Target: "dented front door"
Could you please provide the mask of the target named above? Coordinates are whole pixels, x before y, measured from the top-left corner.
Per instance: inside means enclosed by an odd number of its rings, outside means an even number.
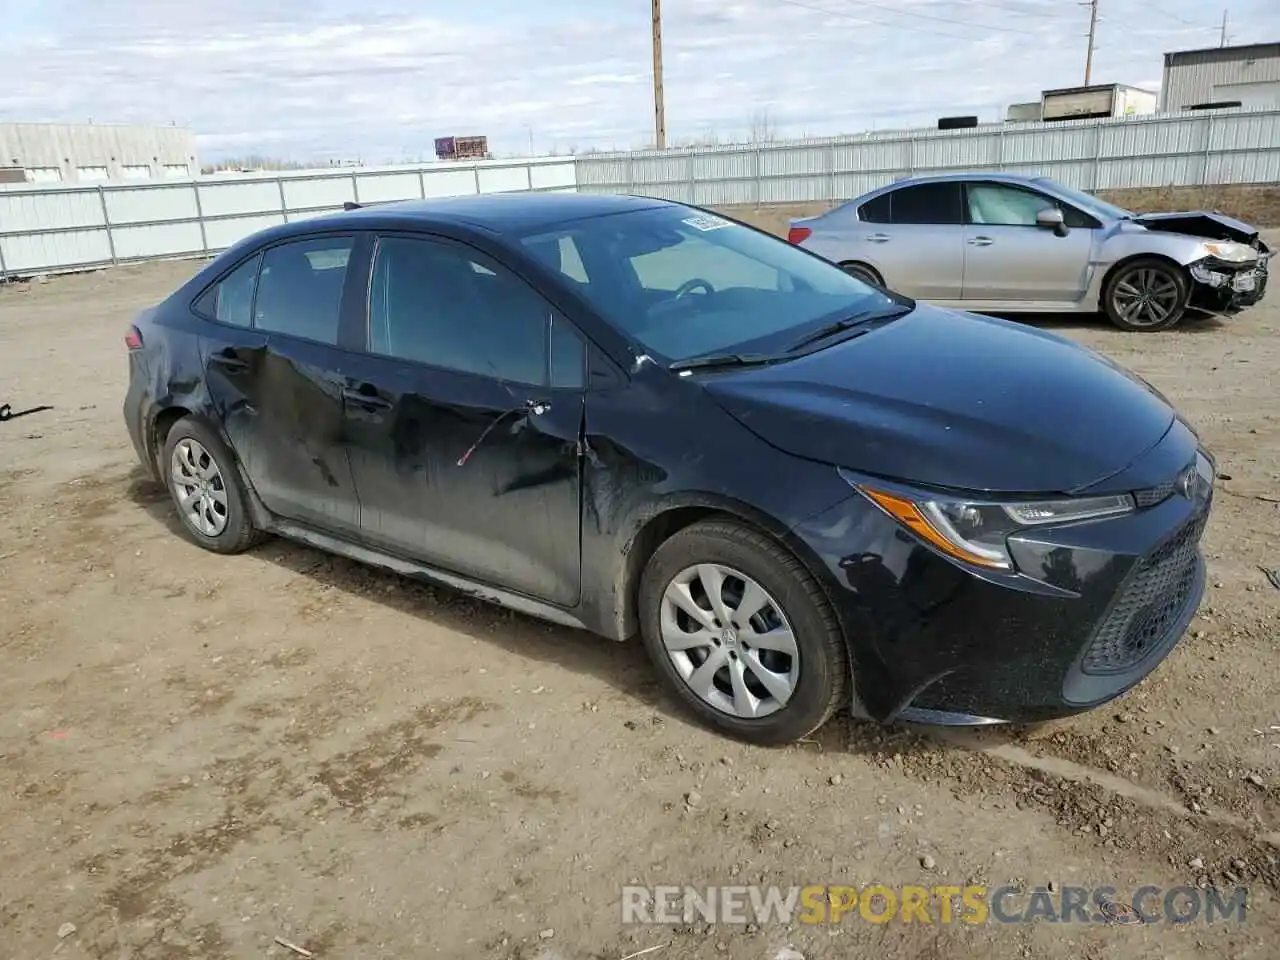
[[[533,387],[382,357],[362,357],[345,384],[346,432],[355,484],[361,502],[361,537],[371,545],[480,581],[564,607],[574,606],[580,594],[580,484],[578,442],[583,412],[582,391]]]

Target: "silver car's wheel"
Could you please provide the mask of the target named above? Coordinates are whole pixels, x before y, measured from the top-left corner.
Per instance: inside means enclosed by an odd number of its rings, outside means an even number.
[[[1143,259],[1122,267],[1108,282],[1105,299],[1105,305],[1108,316],[1115,325],[1126,330],[1143,332],[1167,329],[1181,320],[1186,308],[1189,292],[1187,280],[1179,268],[1158,259]]]
[[[670,581],[663,594],[660,617],[661,642],[676,672],[699,699],[720,712],[739,718],[763,718],[784,708],[794,694],[802,666],[794,632],[780,604],[761,585],[734,568],[716,563],[703,563],[685,568]]]
[[[229,518],[228,493],[223,475],[217,463],[206,448],[196,439],[186,436],[176,444],[171,455],[170,478],[174,498],[184,522],[195,532],[210,538],[218,537],[226,529]]]
[[[884,281],[876,271],[868,265],[857,262],[846,262],[839,265],[847,273],[857,279],[876,286],[884,286]]]

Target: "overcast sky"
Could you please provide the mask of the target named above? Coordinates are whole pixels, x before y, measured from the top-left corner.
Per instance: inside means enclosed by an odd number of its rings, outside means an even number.
[[[254,153],[299,160],[355,159],[376,162],[431,156],[434,136],[487,133],[495,153],[580,149],[642,147],[653,139],[649,0],[70,0],[0,0],[0,120],[178,123],[196,131],[203,160]],[[973,113],[995,121],[1009,103],[1037,98],[1042,89],[1082,83],[1089,7],[1064,0],[664,0],[667,124],[671,142],[707,135],[743,138],[754,116],[766,111],[778,135],[812,135],[927,124],[942,115]],[[1222,7],[1193,0],[1102,0],[1093,81],[1159,87],[1163,51],[1218,45]],[[1236,43],[1280,40],[1280,0],[1230,0],[1229,38]]]

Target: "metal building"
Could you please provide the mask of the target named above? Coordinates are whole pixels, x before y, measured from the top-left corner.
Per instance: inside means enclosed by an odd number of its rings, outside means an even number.
[[[1215,105],[1251,108],[1280,108],[1280,42],[1170,52],[1165,54],[1161,101],[1161,111],[1174,111]]]
[[[0,167],[24,169],[27,182],[41,183],[146,180],[194,176],[199,174],[195,137],[184,127],[101,124],[0,123]]]

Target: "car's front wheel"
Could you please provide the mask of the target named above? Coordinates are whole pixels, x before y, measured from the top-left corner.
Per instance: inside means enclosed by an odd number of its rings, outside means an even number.
[[[775,540],[739,522],[718,520],[701,522],[682,529],[658,547],[646,566],[640,586],[639,607],[643,640],[655,666],[677,696],[708,724],[744,740],[763,745],[789,743],[805,736],[824,723],[846,699],[849,686],[848,652],[833,612],[821,588],[799,561]]]
[[[232,454],[216,433],[195,418],[187,416],[174,423],[166,437],[161,462],[167,487],[176,506],[184,530],[194,542],[210,551],[227,554],[239,553],[253,545],[259,537],[248,512],[246,498]]]
[[[1123,265],[1109,278],[1103,296],[1103,306],[1110,321],[1119,328],[1135,332],[1153,332],[1171,328],[1184,317],[1190,293],[1189,279],[1183,269],[1167,261],[1155,258],[1141,258]]]

